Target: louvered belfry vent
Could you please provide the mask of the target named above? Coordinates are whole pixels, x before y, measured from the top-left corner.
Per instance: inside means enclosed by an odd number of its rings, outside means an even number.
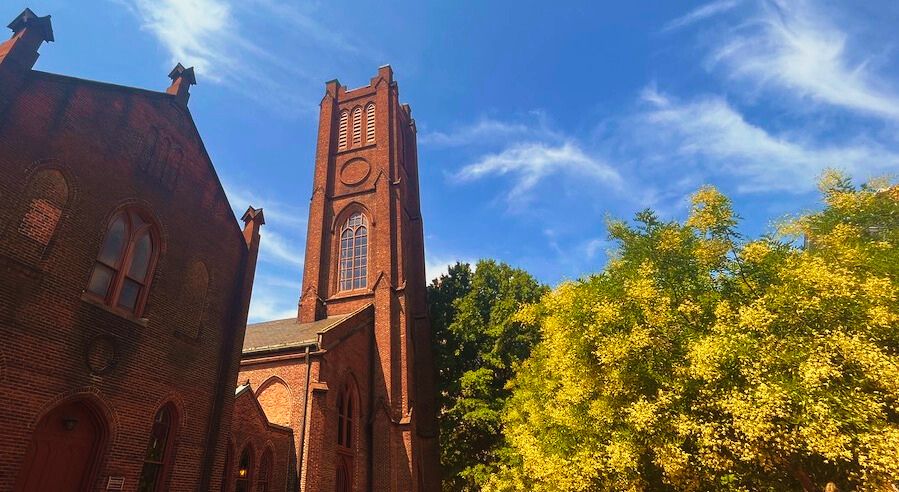
[[[343,150],[347,148],[347,133],[348,119],[349,115],[347,111],[342,111],[340,115],[339,129],[338,140],[338,149]]]
[[[361,145],[362,139],[362,107],[356,107],[353,111],[353,135],[352,142],[353,146]]]
[[[375,142],[375,104],[370,102],[366,108],[366,143],[370,144]]]

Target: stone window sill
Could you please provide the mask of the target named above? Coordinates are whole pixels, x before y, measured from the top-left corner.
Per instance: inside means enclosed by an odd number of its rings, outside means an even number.
[[[120,318],[145,328],[148,326],[148,318],[137,318],[122,310],[110,306],[85,291],[81,297],[82,302],[92,305]]]

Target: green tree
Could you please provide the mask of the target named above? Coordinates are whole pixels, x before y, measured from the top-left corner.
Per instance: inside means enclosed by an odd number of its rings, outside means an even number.
[[[430,311],[436,344],[435,355],[439,368],[441,459],[444,472],[444,490],[452,491],[480,490],[480,484],[494,471],[502,457],[504,442],[501,430],[503,409],[510,392],[506,387],[518,364],[527,357],[540,336],[536,325],[525,325],[512,319],[522,305],[538,301],[548,290],[526,272],[491,260],[480,260],[473,273],[468,263],[457,263],[429,286]]]
[[[601,274],[559,286],[538,304],[522,310],[514,319],[541,327],[542,339],[516,376],[505,416],[507,441],[517,458],[492,476],[487,490],[577,491],[791,491],[821,491],[831,482],[841,490],[888,490],[899,472],[899,189],[867,184],[856,188],[844,177],[830,173],[822,181],[825,208],[787,223],[778,236],[743,242],[735,232],[736,220],[727,197],[708,187],[694,195],[691,215],[685,223],[663,222],[650,212],[639,213],[635,223],[611,222],[610,234],[619,244],[618,253]],[[805,238],[806,248],[790,238]]]

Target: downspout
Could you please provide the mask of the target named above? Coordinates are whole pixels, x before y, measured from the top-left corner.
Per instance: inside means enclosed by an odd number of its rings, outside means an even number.
[[[311,367],[310,350],[311,346],[305,347],[306,373],[304,388],[304,402],[302,416],[303,425],[301,429],[299,459],[299,474],[300,490],[305,489],[305,484],[303,480],[305,468],[304,456],[306,427],[308,423],[307,420],[307,411],[309,403],[309,391],[311,371]]]

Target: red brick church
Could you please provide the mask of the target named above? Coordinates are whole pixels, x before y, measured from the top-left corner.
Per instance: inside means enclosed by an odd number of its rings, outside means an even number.
[[[261,209],[248,208],[239,226],[187,105],[195,72],[178,64],[169,75],[172,84],[164,91],[139,89],[34,70],[41,45],[55,40],[51,22],[27,9],[9,24],[13,37],[0,44],[0,390],[0,491],[32,492],[123,491],[156,492],[439,491],[440,480],[431,338],[427,309],[415,126],[409,106],[401,103],[391,67],[381,67],[368,86],[348,91],[336,81],[328,82],[322,102],[302,287],[297,318],[246,325],[264,216]]]
[[[328,83],[321,104],[319,131],[309,216],[303,281],[297,317],[247,326],[238,380],[252,388],[269,421],[293,429],[299,487],[303,491],[439,491],[440,487],[433,362],[427,309],[422,220],[419,199],[416,129],[409,105],[401,103],[391,67],[383,66],[367,86],[350,90],[335,80]],[[235,456],[256,456],[259,450],[235,445]],[[242,423],[234,421],[235,433]]]

